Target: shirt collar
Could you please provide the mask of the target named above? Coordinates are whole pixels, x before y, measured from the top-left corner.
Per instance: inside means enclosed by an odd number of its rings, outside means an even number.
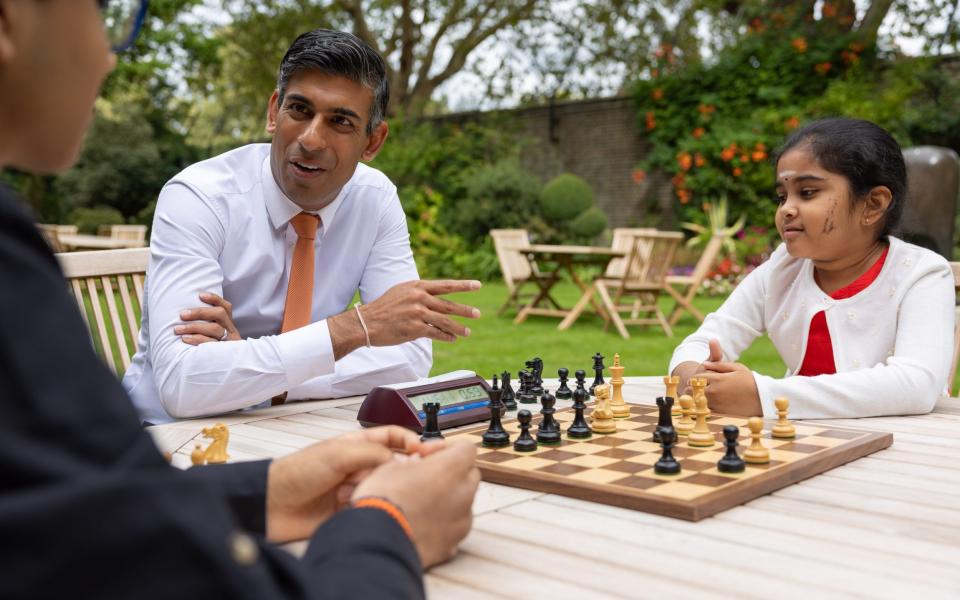
[[[287,197],[277,183],[273,175],[270,163],[270,153],[264,159],[261,166],[261,179],[263,183],[263,196],[272,225],[277,229],[285,227],[292,218],[303,211],[299,206]],[[332,224],[336,213],[339,207],[352,184],[353,177],[343,187],[332,202],[315,213],[320,217],[324,231],[328,230]]]

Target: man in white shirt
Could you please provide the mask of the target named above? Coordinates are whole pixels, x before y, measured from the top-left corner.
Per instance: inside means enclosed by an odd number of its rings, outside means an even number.
[[[382,173],[358,162],[373,160],[389,134],[384,116],[389,96],[382,58],[352,34],[317,29],[298,37],[281,62],[277,89],[270,98],[267,127],[272,143],[248,145],[189,167],[169,181],[160,194],[154,220],[138,352],[123,381],[144,421],[154,423],[223,412],[290,399],[334,397],[362,393],[377,385],[427,376],[432,363],[431,339],[452,341],[470,330],[447,315],[477,318],[480,311],[435,296],[479,288],[476,281],[419,281],[396,188]],[[363,305],[346,309],[358,289]]]

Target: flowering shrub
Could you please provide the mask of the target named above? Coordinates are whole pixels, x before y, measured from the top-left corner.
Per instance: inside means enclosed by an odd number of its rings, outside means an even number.
[[[679,66],[671,46],[660,47],[651,79],[639,81],[634,89],[641,129],[652,144],[652,151],[633,174],[634,181],[642,181],[649,169],[659,169],[670,174],[682,221],[706,223],[702,203],[724,195],[730,199],[731,213],[747,215],[747,224],[772,229],[774,211],[771,151],[804,120],[817,113],[815,103],[833,83],[876,62],[874,48],[865,48],[825,10],[821,19],[807,21],[787,9],[751,19],[749,31],[738,45],[722,50],[714,63]]]

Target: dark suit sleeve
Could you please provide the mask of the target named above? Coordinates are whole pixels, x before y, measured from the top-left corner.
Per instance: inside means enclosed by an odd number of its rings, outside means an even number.
[[[255,532],[262,529],[266,463],[184,472],[169,466],[161,457],[115,377],[92,352],[89,335],[45,242],[9,193],[0,190],[0,474],[0,597],[5,598],[322,598],[341,593],[352,597],[349,578],[361,576],[360,590],[377,585],[399,597],[422,597],[422,584],[415,551],[409,541],[397,539],[390,527],[368,510],[346,511],[319,530],[312,550],[302,561],[268,544]]]

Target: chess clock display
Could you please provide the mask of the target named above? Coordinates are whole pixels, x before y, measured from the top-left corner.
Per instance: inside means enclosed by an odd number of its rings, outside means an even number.
[[[393,424],[403,426],[422,434],[426,416],[422,408],[425,402],[439,403],[438,421],[440,429],[444,429],[490,419],[489,398],[487,392],[491,388],[485,380],[469,371],[457,371],[435,377],[402,384],[380,386],[369,391],[358,412],[358,421],[365,427]]]

